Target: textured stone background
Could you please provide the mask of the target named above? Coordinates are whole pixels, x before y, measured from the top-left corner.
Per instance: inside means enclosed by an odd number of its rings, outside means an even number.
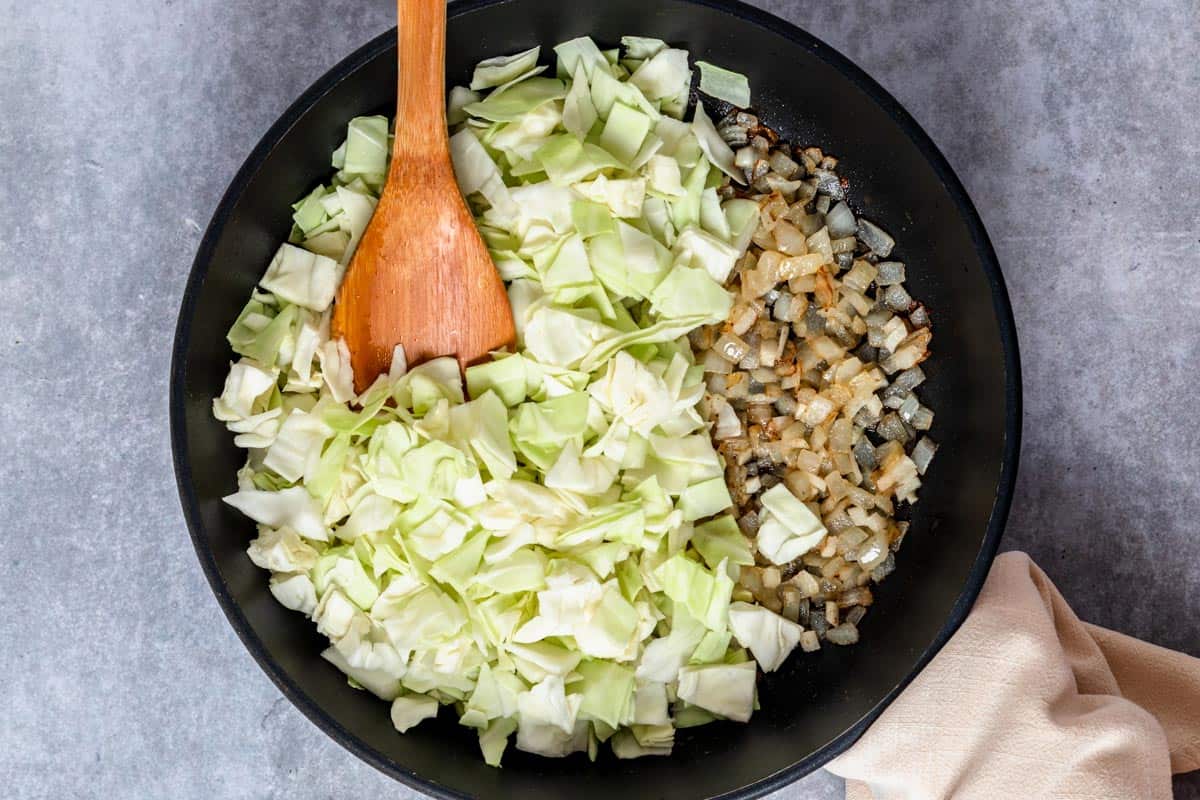
[[[237,166],[285,105],[336,61],[393,23],[390,3],[359,0],[92,0],[0,1],[0,329],[0,588],[0,672],[6,682],[0,720],[0,795],[22,798],[330,798],[414,796],[340,749],[285,702],[238,643],[200,574],[178,510],[167,437],[166,377],[176,310],[199,235]],[[1200,7],[1192,0],[1032,3],[995,0],[918,4],[877,0],[819,3],[768,0],[760,4],[810,30],[854,59],[900,99],[932,135],[963,179],[991,232],[1012,292],[1025,366],[1026,418],[1020,485],[1005,546],[1031,551],[1083,617],[1200,656],[1200,563],[1194,517],[1200,500],[1200,432],[1193,415],[1200,347],[1200,122]],[[777,798],[840,798],[840,783],[822,772],[779,792]],[[1176,781],[1179,797],[1200,799],[1200,775]]]

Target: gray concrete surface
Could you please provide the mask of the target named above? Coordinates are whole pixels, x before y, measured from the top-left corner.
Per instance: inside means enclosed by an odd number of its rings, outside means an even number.
[[[7,681],[0,704],[0,795],[18,798],[292,798],[413,797],[336,746],[284,701],[237,642],[201,577],[178,510],[167,439],[166,377],[175,314],[194,249],[224,187],[262,132],[300,91],[344,55],[391,24],[391,4],[378,0],[21,2],[0,0],[0,341],[0,586],[0,672]],[[1200,655],[1200,559],[1195,519],[1200,497],[1200,429],[1194,419],[1200,340],[1200,122],[1200,7],[1192,0],[1036,4],[999,0],[918,4],[876,0],[818,3],[767,0],[760,4],[814,32],[861,64],[907,106],[949,156],[988,224],[1012,291],[1025,364],[1026,418],[1020,485],[1005,546],[1032,551],[1084,618]],[[819,773],[776,794],[792,800],[841,797],[839,781]],[[1179,798],[1200,798],[1200,775],[1177,780]]]

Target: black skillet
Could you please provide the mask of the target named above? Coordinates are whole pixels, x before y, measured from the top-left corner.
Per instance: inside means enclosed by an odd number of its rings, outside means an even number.
[[[474,733],[457,725],[449,712],[402,737],[392,728],[385,703],[349,687],[341,674],[317,656],[324,644],[309,621],[280,607],[268,592],[266,576],[244,554],[253,524],[219,500],[232,491],[244,454],[211,414],[211,398],[220,392],[231,354],[223,337],[291,223],[287,203],[329,176],[329,158],[353,115],[392,112],[396,78],[395,33],[385,33],[342,61],[294,103],[264,137],[233,180],[204,236],[184,295],[174,348],[170,401],[174,459],[183,508],[202,568],[230,622],[261,667],[307,717],[360,758],[418,790],[440,797],[601,800],[647,798],[752,797],[783,786],[845,750],[958,628],[979,590],[998,546],[1012,494],[1020,433],[1019,363],[1012,315],[997,260],[977,213],[946,161],[925,133],[888,93],[848,60],[804,31],[748,6],[726,0],[608,0],[604,3],[531,0],[469,0],[450,4],[448,35],[448,85],[465,82],[477,60],[588,34],[606,46],[629,34],[660,37],[701,57],[748,75],[764,120],[797,143],[814,144],[839,157],[853,206],[897,238],[896,257],[908,263],[909,290],[932,310],[935,338],[923,400],[937,411],[933,434],[942,446],[928,475],[894,574],[879,587],[859,645],[797,656],[761,684],[761,708],[749,725],[722,723],[680,732],[671,758],[549,760],[510,750],[500,771],[482,764]]]

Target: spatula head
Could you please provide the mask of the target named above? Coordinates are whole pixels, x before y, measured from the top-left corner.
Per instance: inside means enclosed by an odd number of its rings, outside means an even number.
[[[448,354],[457,358],[463,367],[485,358],[489,352],[511,346],[516,338],[513,319],[505,289],[456,185],[448,153],[445,158],[393,163],[383,194],[349,266],[333,311],[332,334],[345,339],[351,356],[356,390],[361,392],[389,368],[395,345],[402,344],[410,365]]]

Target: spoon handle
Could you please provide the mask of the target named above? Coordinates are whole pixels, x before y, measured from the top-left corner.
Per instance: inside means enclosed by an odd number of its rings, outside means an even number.
[[[445,111],[445,62],[446,0],[397,0],[398,38],[398,82],[397,113],[392,165],[396,166],[414,158],[441,158],[449,156]]]

